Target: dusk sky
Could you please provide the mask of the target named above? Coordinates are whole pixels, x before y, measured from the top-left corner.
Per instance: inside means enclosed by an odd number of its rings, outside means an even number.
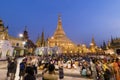
[[[45,35],[47,38],[47,36],[51,37],[56,29],[57,25],[58,17],[59,12],[61,15],[63,28],[66,34],[74,43],[81,44],[85,43],[86,45],[90,44],[93,35],[94,37],[97,45],[103,44],[102,43],[104,39],[106,42],[111,39],[111,36],[115,38],[116,37],[120,37],[120,0],[0,0],[0,19],[2,19],[4,23],[5,26],[9,25],[9,34],[13,36],[18,37],[19,33],[22,33],[25,28],[26,25],[28,30],[30,39],[34,41],[35,42],[38,36],[38,34],[42,34],[41,33],[44,28]]]

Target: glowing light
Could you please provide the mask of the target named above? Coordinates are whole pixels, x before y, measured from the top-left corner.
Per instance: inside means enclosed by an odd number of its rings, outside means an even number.
[[[83,44],[82,47],[85,47],[85,44]]]
[[[21,44],[25,45],[27,43],[25,41]]]
[[[19,34],[19,37],[22,38],[23,36],[23,34]]]
[[[91,47],[93,44],[94,43],[90,43]]]
[[[51,39],[54,39],[54,37],[51,37]]]

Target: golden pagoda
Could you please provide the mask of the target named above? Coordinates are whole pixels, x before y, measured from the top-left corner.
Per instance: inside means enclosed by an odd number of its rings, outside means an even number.
[[[41,46],[41,39],[39,35],[38,36],[36,43],[36,46],[39,47]]]
[[[62,24],[61,16],[59,14],[58,18],[58,22],[56,31],[55,31],[53,36],[48,39],[48,43],[49,47],[54,47],[55,46],[59,47],[62,51],[62,53],[75,53],[75,50],[76,44],[73,43],[66,35],[63,29]]]
[[[36,42],[36,46],[39,47],[45,47],[47,43],[44,37],[44,32],[43,30],[40,38],[39,34]]]
[[[92,40],[90,44],[90,52],[92,53],[96,53],[97,51],[97,47],[93,36],[92,39]]]

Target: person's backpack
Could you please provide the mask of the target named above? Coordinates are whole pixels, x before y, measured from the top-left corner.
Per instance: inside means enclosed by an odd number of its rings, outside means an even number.
[[[20,63],[20,70],[24,70],[25,68],[25,64],[24,63]]]

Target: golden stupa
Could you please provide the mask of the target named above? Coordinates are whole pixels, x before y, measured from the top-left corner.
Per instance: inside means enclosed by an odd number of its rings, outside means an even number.
[[[66,35],[62,27],[62,22],[60,14],[58,17],[58,22],[56,31],[55,31],[53,36],[48,39],[48,43],[49,47],[53,47],[56,46],[60,48],[63,54],[64,53],[75,53],[76,44],[73,43]]]

